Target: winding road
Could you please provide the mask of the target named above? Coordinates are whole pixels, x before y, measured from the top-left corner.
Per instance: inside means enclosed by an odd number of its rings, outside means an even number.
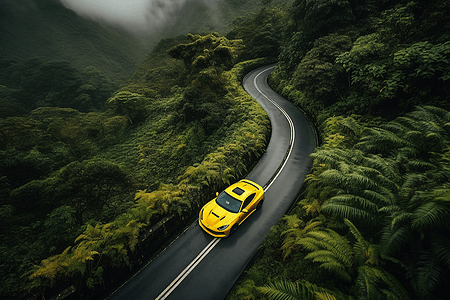
[[[136,300],[171,299],[195,300],[204,299],[218,300],[224,299],[260,246],[272,226],[286,213],[298,194],[303,181],[310,170],[310,154],[316,146],[316,139],[312,128],[301,112],[291,103],[273,91],[267,84],[267,78],[276,66],[266,66],[253,71],[246,76],[243,84],[247,92],[258,101],[269,115],[272,128],[272,135],[266,152],[247,178],[260,184],[265,190],[265,201],[261,209],[253,214],[240,226],[235,234],[227,239],[213,238],[202,230],[196,221],[167,248],[129,281],[111,295],[107,299],[132,299]]]

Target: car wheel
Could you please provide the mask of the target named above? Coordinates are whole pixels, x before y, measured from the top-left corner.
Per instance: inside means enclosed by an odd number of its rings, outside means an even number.
[[[256,210],[259,210],[262,206],[264,200],[260,200],[262,201],[258,202],[257,207],[256,205]]]
[[[231,228],[229,236],[232,236],[237,230],[238,226],[236,223],[235,226],[234,224],[232,228]]]

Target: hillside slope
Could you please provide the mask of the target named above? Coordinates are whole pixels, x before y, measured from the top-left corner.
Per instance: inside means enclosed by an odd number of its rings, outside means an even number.
[[[74,12],[64,7],[56,0],[43,0],[39,1],[27,0],[14,1],[0,0],[0,59],[12,59],[20,61],[33,57],[39,57],[45,60],[66,60],[71,62],[77,69],[82,70],[89,66],[94,66],[113,80],[125,80],[132,74],[148,52],[149,48],[136,38],[123,31],[81,18]]]
[[[210,2],[194,0],[188,0],[165,16],[163,24],[149,24],[148,31],[134,35],[119,28],[102,22],[97,22],[78,14],[74,11],[65,7],[57,0],[22,0],[16,1],[0,0],[0,60],[9,59],[23,61],[32,57],[39,57],[45,60],[68,60],[80,71],[89,66],[94,66],[111,79],[115,81],[123,81],[130,77],[134,72],[153,46],[166,37],[184,35],[188,33],[203,33],[215,31],[223,34],[232,28],[234,20],[243,15],[258,11],[264,3],[258,0],[232,1],[221,0]],[[273,0],[271,5],[291,3],[291,0]]]

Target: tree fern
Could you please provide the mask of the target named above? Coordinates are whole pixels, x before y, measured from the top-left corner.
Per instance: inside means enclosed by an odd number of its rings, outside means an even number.
[[[234,294],[239,298],[237,299],[248,300],[252,300],[257,299],[255,294],[256,287],[254,281],[252,280],[247,279],[240,283]]]
[[[315,296],[314,292],[307,288],[303,284],[296,282],[297,283],[285,281],[276,281],[278,282],[270,283],[262,287],[258,287],[257,289],[271,300],[300,300],[298,299],[307,300],[315,300]]]
[[[340,116],[336,117],[331,117],[326,120],[324,129],[326,144],[327,147],[331,147],[333,148],[337,147],[342,148],[351,148],[359,139],[363,130],[363,126],[358,123],[354,118],[350,117],[344,118]]]
[[[326,269],[346,281],[351,281],[351,277],[348,272],[350,267],[352,266],[353,252],[348,240],[344,237],[341,236],[331,229],[325,229],[327,230],[311,231],[297,242],[310,252],[304,259],[312,259],[313,261],[321,263],[320,267]]]
[[[159,189],[149,193],[145,191],[138,191],[135,196],[136,204],[137,208],[148,212],[146,220],[139,220],[149,223],[151,217],[155,214],[161,214],[176,213],[181,214],[192,205],[191,204],[190,201],[184,196],[184,192],[179,186],[170,184],[165,185],[161,185]]]
[[[348,194],[341,194],[343,195],[338,195],[331,198],[327,201],[327,205],[330,203],[340,203],[345,204],[352,207],[356,209],[359,209],[366,212],[370,214],[376,215],[378,212],[379,206],[375,203],[366,198],[354,195]],[[373,197],[373,193],[369,195]]]
[[[139,240],[140,228],[141,228],[146,225],[145,224],[132,220],[125,226],[119,226],[115,234],[119,236],[123,236],[124,241],[125,239],[125,244],[129,247],[131,251],[134,251],[136,245],[138,244]]]
[[[392,229],[393,228],[398,224],[410,224],[412,217],[412,213],[401,210],[398,206],[394,206],[397,207],[397,210],[392,210],[390,214],[390,218],[393,220],[389,223],[390,222],[385,221],[385,224],[389,225]],[[391,207],[384,207],[387,211],[391,208],[395,207],[393,206],[389,206]],[[388,220],[390,219],[385,219]]]
[[[326,250],[318,250],[311,252],[305,256],[305,259],[311,259],[313,262],[320,263],[320,267],[329,271],[335,276],[341,279],[346,282],[351,282],[352,278],[349,272],[348,265],[347,268],[337,256],[332,251]]]
[[[412,173],[408,173],[410,174],[407,174],[401,188],[402,191],[410,190],[414,191],[420,188],[423,184],[427,182],[428,177],[424,174]]]
[[[381,159],[379,158],[375,159],[371,158],[366,158],[360,162],[358,167],[354,171],[373,180],[378,186],[382,186],[394,191],[398,188],[397,183],[398,179],[398,175],[395,175],[392,166],[391,167],[385,159],[383,162],[378,161],[375,164],[375,161]]]
[[[332,198],[324,203],[322,207],[322,212],[325,213],[331,214],[335,216],[340,219],[348,218],[366,224],[371,227],[376,227],[379,223],[379,219],[377,215],[373,213],[354,206],[351,204],[344,202],[336,201],[340,198],[334,199]]]
[[[298,282],[294,283],[285,281],[279,281],[277,282],[271,283],[262,287],[258,287],[258,290],[261,292],[271,300],[280,299],[286,300],[290,299],[303,300],[350,300],[353,298],[337,290],[332,291],[308,282]],[[293,289],[297,289],[294,293]]]
[[[316,165],[321,164],[323,164],[330,168],[338,168],[339,164],[343,163],[348,162],[350,158],[349,156],[349,152],[342,149],[332,148],[334,149],[320,149],[320,148],[310,155],[310,157],[314,159]]]
[[[436,233],[431,236],[431,242],[433,246],[433,252],[437,259],[443,266],[444,269],[449,270],[450,270],[450,237],[444,232],[442,233]]]
[[[407,299],[407,294],[402,287],[398,288],[395,278],[381,268],[383,258],[398,263],[408,270],[408,274],[419,298],[428,299],[447,276],[444,270],[449,270],[450,253],[448,236],[450,220],[450,185],[446,184],[450,179],[450,151],[445,152],[450,138],[450,112],[430,107],[419,107],[415,111],[384,125],[380,128],[366,128],[354,149],[320,148],[311,156],[314,160],[313,174],[307,180],[308,198],[302,201],[303,207],[309,211],[315,211],[315,205],[322,203],[320,212],[332,215],[338,219],[346,218],[366,233],[380,234],[370,238],[379,237],[379,245],[368,243],[354,225],[349,227],[356,240],[353,245],[353,269],[358,269],[360,289],[366,294],[361,299]],[[311,233],[302,239],[303,247],[311,252],[306,256],[332,271],[337,260],[329,253],[333,252],[313,239]],[[319,196],[319,191],[328,190],[324,200]],[[322,243],[326,240],[322,235]]]
[[[376,277],[377,276],[373,273],[378,270],[366,266],[362,266],[358,268],[358,274],[357,281],[358,292],[359,296],[358,299],[371,300],[375,300],[382,299],[382,294],[378,287]]]
[[[362,191],[362,197],[363,197],[373,203],[380,207],[380,206],[384,207],[385,206],[393,205],[396,201],[395,196],[392,192],[391,190],[384,188],[380,188],[379,191],[370,190],[366,190]]]
[[[278,282],[270,283],[262,287],[258,287],[258,290],[266,296],[271,300],[280,299],[286,300],[290,299],[307,300],[312,300],[325,299],[329,300],[333,299],[344,300],[349,300],[352,298],[338,291],[332,291],[308,282],[296,282],[296,283],[284,281],[276,281]]]
[[[70,246],[64,250],[62,254],[56,255],[43,260],[39,266],[35,266],[33,272],[29,275],[29,279],[35,282],[39,282],[44,280],[48,280],[51,286],[53,286],[58,276],[68,276],[67,267],[70,262],[63,260],[68,257],[68,253],[71,248]]]
[[[343,172],[337,169],[329,169],[320,174],[320,178],[325,184],[334,186],[335,187],[339,187],[342,189],[349,188],[354,189],[358,188],[359,189],[364,189],[369,188],[374,186],[375,184],[371,179],[363,175],[355,173],[351,173]]]
[[[69,247],[65,249],[62,253],[51,257],[42,261],[40,265],[35,267],[34,271],[29,277],[30,280],[35,281],[49,280],[50,286],[52,286],[58,278],[70,278],[79,275],[83,275],[91,270],[91,263],[94,259],[94,256],[99,255],[99,252],[93,250],[85,245],[82,245],[75,248]]]
[[[283,218],[287,223],[288,229],[281,234],[284,238],[283,243],[281,248],[283,252],[284,259],[286,258],[291,254],[293,250],[297,250],[301,245],[299,242],[300,239],[304,237],[307,233],[311,231],[318,230],[322,224],[322,222],[316,221],[311,221],[304,225],[302,220],[298,219],[297,215],[290,215]]]
[[[367,264],[365,265],[379,266],[379,256],[380,258],[379,249],[379,245],[372,244],[365,240],[361,233],[351,221],[347,219],[344,219],[344,223],[348,226],[356,241],[353,246],[354,260],[355,265],[362,265]]]
[[[305,211],[306,215],[310,215],[313,216],[319,214],[321,211],[322,205],[321,201],[315,198],[314,198],[307,203],[304,203],[302,207]]]
[[[355,147],[369,153],[376,154],[381,154],[387,156],[395,149],[409,147],[413,146],[406,140],[400,137],[396,134],[385,129],[377,128],[371,128],[365,130],[362,137],[360,141]]]
[[[388,256],[393,256],[400,252],[411,243],[413,239],[413,235],[408,224],[409,223],[403,224],[401,223],[393,226],[389,223],[385,224],[381,234],[380,246],[383,253]]]
[[[396,120],[395,120],[384,124],[383,123],[383,128],[395,134],[399,134],[403,132],[408,130],[408,127],[403,124],[402,124]]]
[[[442,108],[433,106],[425,106],[427,105],[423,106],[416,107],[416,110],[411,114],[417,114],[421,113],[420,119],[424,119],[434,121],[442,123],[446,123],[450,121],[450,112]],[[429,118],[425,117],[423,116],[428,114]]]
[[[358,292],[358,299],[409,299],[409,295],[395,277],[380,267],[381,263],[381,256],[378,245],[368,242],[354,224],[350,220],[346,219],[344,221],[355,238],[355,241],[352,246],[347,238],[342,236],[330,229],[322,229],[308,232],[305,236],[298,239],[298,244],[302,245],[309,253],[304,257],[320,264],[320,268],[326,269],[334,275],[346,282],[352,282],[354,274],[354,270],[357,270],[356,285]],[[317,299],[333,299],[334,294],[324,293],[320,291],[315,291],[316,296],[323,297]],[[284,294],[276,294],[280,297],[287,296]]]
[[[411,172],[415,171],[416,172],[423,172],[435,169],[436,167],[435,165],[429,162],[419,159],[410,158],[408,161],[407,166],[409,171]]]
[[[394,276],[382,269],[376,267],[368,266],[360,266],[358,269],[358,273],[357,282],[359,293],[359,299],[377,299],[381,300],[388,299],[406,300],[410,298],[406,290],[405,289]]]
[[[414,267],[410,269],[408,274],[411,278],[411,282],[414,290],[416,294],[419,299],[433,299],[433,294],[437,286],[444,284],[444,280],[446,272],[442,267],[436,257],[434,257],[432,253],[422,248],[422,251],[413,263]]]
[[[437,202],[432,201],[424,203],[419,207],[415,209],[412,215],[412,229],[428,230],[432,230],[441,228],[450,222],[450,205],[444,205]]]

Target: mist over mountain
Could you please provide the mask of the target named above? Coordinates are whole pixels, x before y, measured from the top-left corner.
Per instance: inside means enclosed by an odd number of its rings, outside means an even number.
[[[64,60],[68,61],[80,71],[89,66],[94,66],[114,81],[125,81],[132,75],[153,47],[163,38],[184,35],[188,33],[204,33],[215,31],[224,34],[232,28],[233,21],[240,16],[256,11],[263,5],[262,0],[110,0],[0,0],[0,59],[5,60],[22,61],[34,57],[39,57],[45,60]],[[284,0],[273,0],[273,4],[291,2]]]
[[[81,16],[94,20],[121,27],[126,30],[134,34],[142,36],[155,33],[166,27],[171,25],[175,19],[183,19],[190,9],[189,8],[195,7],[197,12],[201,13],[207,11],[207,14],[215,14],[213,8],[225,0],[111,0],[100,0],[96,1],[82,0],[61,0],[61,3],[66,7],[74,11]]]
[[[156,42],[163,38],[193,33],[204,33],[214,31],[224,34],[232,28],[233,21],[237,18],[256,11],[262,6],[264,1],[258,0],[129,0],[99,0],[95,1],[83,0],[59,0],[65,7],[74,11],[81,17],[122,29],[143,40]],[[289,3],[289,0],[272,0],[271,4]]]
[[[63,60],[70,61],[72,65],[81,70],[89,66],[94,66],[114,80],[124,81],[133,73],[145,56],[152,45],[144,43],[128,33],[115,27],[82,18],[71,10],[66,8],[57,0],[0,0],[0,59],[7,60],[22,61],[34,57],[39,57],[45,60]]]

